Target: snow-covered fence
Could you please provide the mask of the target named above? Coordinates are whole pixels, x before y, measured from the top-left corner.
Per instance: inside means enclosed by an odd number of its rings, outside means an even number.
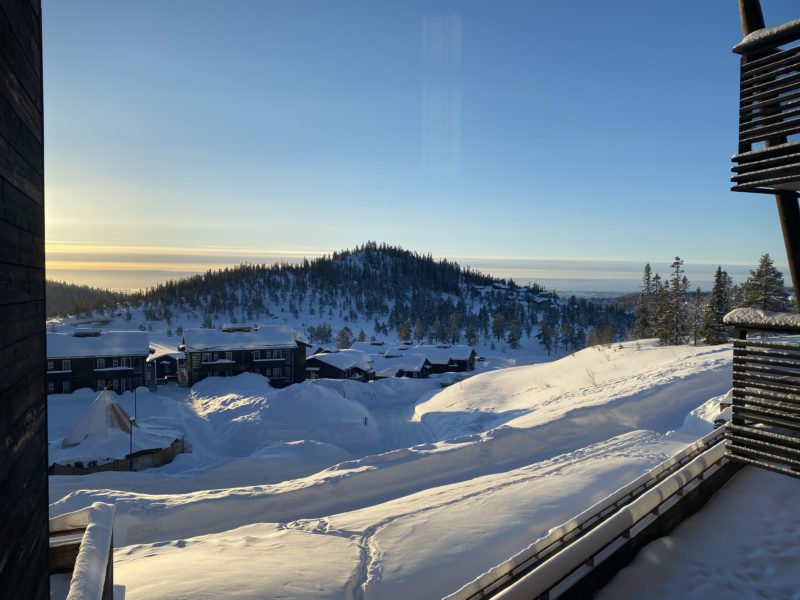
[[[739,309],[728,314],[725,319],[726,323],[735,325],[733,372],[732,418],[728,428],[728,451],[732,459],[800,478],[800,334],[800,315],[775,313],[751,309]],[[764,337],[762,332],[769,332],[774,337]]]
[[[684,496],[696,488],[704,478],[719,470],[724,457],[724,429],[717,429],[588,509],[570,521],[553,529],[549,533],[512,558],[488,571],[446,598],[446,600],[473,600],[490,597],[515,598],[534,598],[547,593],[555,587],[568,588],[637,535],[652,525],[654,520],[671,508]]]
[[[52,518],[49,523],[50,541],[51,571],[72,572],[67,600],[111,600],[113,593],[113,526],[115,509],[114,505],[96,502],[87,508]]]
[[[106,471],[135,471],[162,466],[171,462],[179,454],[185,452],[185,441],[181,438],[175,440],[170,446],[160,449],[152,449],[142,450],[134,453],[131,458],[117,459],[102,463],[83,466],[71,465],[64,465],[57,463],[52,464],[48,469],[48,475],[83,475]]]

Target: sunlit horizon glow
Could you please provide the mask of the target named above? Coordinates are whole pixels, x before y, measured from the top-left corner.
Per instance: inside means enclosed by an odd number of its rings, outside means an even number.
[[[137,3],[43,0],[47,274],[52,278],[116,289],[139,289],[168,279],[244,263],[296,262],[374,240],[460,263],[499,277],[532,280],[563,289],[635,289],[644,263],[684,257],[692,282],[705,286],[718,263],[739,279],[767,251],[785,273],[785,255],[773,200],[729,191],[730,157],[736,150],[738,60],[729,49],[742,38],[736,11],[687,0],[671,3],[468,3],[445,1],[370,2],[359,0],[326,3],[241,0],[235,9],[213,0],[143,0]],[[769,25],[794,19],[794,5],[774,3],[765,14]]]

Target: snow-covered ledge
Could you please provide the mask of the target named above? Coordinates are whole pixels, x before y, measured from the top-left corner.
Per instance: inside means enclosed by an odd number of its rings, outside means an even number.
[[[51,534],[85,528],[71,578],[67,600],[103,600],[105,590],[113,589],[113,581],[106,581],[110,563],[113,559],[112,552],[112,537],[115,509],[114,505],[100,502],[96,502],[87,508],[55,517],[49,520],[49,529]]]
[[[726,314],[723,320],[725,324],[732,325],[742,328],[761,329],[791,332],[795,331],[800,332],[800,314],[794,313],[783,313],[775,312],[754,308],[737,308]]]

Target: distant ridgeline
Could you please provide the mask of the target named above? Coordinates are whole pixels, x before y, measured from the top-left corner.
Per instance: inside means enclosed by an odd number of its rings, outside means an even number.
[[[86,313],[115,307],[120,303],[128,302],[128,297],[124,294],[83,285],[78,285],[55,281],[46,280],[46,308],[48,317],[61,316],[68,314]]]
[[[454,343],[507,343],[514,349],[524,336],[538,335],[547,349],[577,350],[585,346],[590,330],[604,331],[604,337],[622,339],[633,326],[632,312],[611,302],[594,303],[585,299],[561,300],[537,284],[523,287],[447,261],[370,241],[363,246],[297,264],[243,265],[167,282],[143,292],[125,296],[122,303],[141,310],[148,321],[165,321],[172,327],[183,328],[185,318],[202,322],[205,327],[216,327],[225,322],[256,322],[270,317],[293,318],[314,344],[345,343],[337,334],[347,326],[353,338],[395,334],[402,340]],[[88,293],[86,310],[95,308],[100,297]],[[119,310],[112,294],[107,309]]]

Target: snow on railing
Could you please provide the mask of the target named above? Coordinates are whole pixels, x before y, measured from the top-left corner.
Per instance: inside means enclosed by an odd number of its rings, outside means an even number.
[[[79,549],[72,573],[67,600],[102,600],[109,597],[113,590],[113,527],[115,508],[112,504],[96,502],[90,506],[81,510],[64,514],[50,519],[49,528],[51,536],[66,531],[84,530]]]
[[[708,434],[622,488],[597,503],[570,521],[550,530],[546,536],[538,540],[510,559],[493,568],[443,600],[474,600],[492,596],[513,580],[526,577],[526,573],[538,569],[538,565],[547,562],[579,539],[585,538],[622,509],[650,490],[662,483],[688,464],[714,447],[713,464],[720,460],[724,454],[724,428],[719,428]],[[588,555],[577,563],[577,567],[587,560]],[[561,575],[569,575],[568,570]]]

